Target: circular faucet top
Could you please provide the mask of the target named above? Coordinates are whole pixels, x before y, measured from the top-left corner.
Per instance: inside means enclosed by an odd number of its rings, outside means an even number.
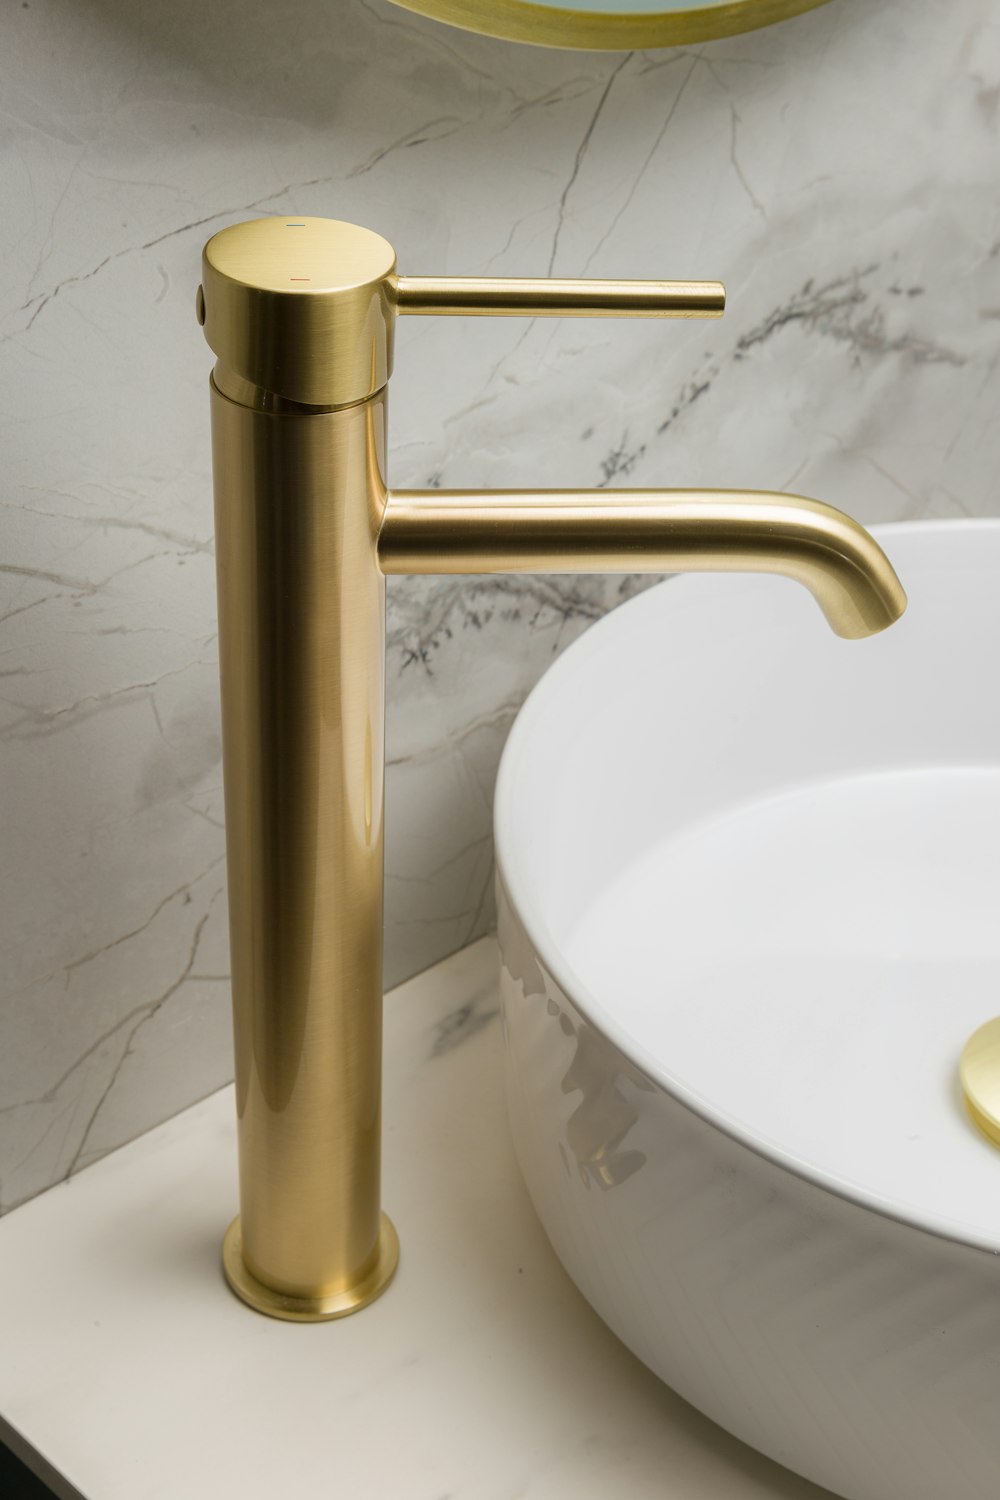
[[[373,231],[349,223],[324,218],[291,216],[286,218],[265,218],[233,225],[215,234],[205,247],[205,260],[217,274],[245,286],[274,293],[349,293],[386,279],[395,269],[395,253],[387,241]]]
[[[344,222],[316,217],[289,216],[254,220],[225,228],[210,239],[203,252],[203,281],[198,306],[207,341],[225,367],[263,390],[295,402],[329,408],[368,399],[386,383],[392,366],[392,339],[395,310],[395,253],[386,240],[370,230]]]

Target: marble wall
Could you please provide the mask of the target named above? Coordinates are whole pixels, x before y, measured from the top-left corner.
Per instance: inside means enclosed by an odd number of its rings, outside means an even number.
[[[396,245],[403,271],[723,278],[730,310],[721,324],[404,320],[393,386],[391,477],[399,485],[619,484],[790,488],[840,504],[864,519],[998,513],[1000,352],[1000,14],[994,0],[842,0],[768,31],[677,52],[586,55],[526,49],[445,29],[378,0],[142,0],[10,0],[0,19],[0,253],[2,257],[0,647],[0,1206],[9,1209],[225,1082],[230,1073],[225,895],[206,381],[211,362],[192,312],[201,244],[216,228],[259,213],[330,214],[375,227]],[[635,580],[526,578],[514,580],[393,580],[389,598],[388,976],[396,981],[471,940],[491,924],[490,794],[503,738],[525,692],[562,646],[640,584]]]

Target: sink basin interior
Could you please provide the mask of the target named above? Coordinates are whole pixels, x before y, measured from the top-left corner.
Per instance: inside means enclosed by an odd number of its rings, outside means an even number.
[[[936,1232],[1000,1248],[1000,1154],[971,1126],[957,1084],[958,1057],[969,1034],[1000,1010],[1000,697],[994,685],[1000,628],[1000,521],[887,526],[878,533],[910,596],[903,621],[876,639],[848,643],[834,637],[806,593],[773,578],[680,578],[637,598],[576,644],[546,677],[515,726],[498,789],[499,862],[539,955],[565,992],[648,1075],[756,1149],[835,1190]]]

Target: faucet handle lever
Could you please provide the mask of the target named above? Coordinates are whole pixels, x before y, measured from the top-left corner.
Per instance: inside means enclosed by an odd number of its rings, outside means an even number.
[[[257,219],[223,228],[205,245],[197,308],[207,341],[225,370],[272,396],[310,406],[346,406],[371,397],[387,383],[392,367],[394,325],[397,314],[572,316],[719,317],[723,311],[726,293],[718,282],[625,281],[422,277],[397,275],[395,251],[380,235],[362,227],[330,219],[294,216]]]
[[[723,315],[726,297],[724,285],[716,281],[606,280],[587,279],[423,277],[398,275],[394,277],[396,310],[403,315],[490,316],[716,318]]]

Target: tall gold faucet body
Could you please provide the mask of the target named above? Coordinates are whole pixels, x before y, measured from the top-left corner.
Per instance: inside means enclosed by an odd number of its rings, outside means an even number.
[[[811,589],[835,631],[853,638],[881,631],[902,613],[906,598],[881,548],[846,515],[811,500],[777,494],[703,491],[391,492],[386,485],[386,394],[397,314],[718,317],[725,293],[718,283],[479,280],[400,277],[391,245],[369,230],[327,219],[261,219],[224,229],[205,247],[198,313],[218,362],[211,381],[225,789],[240,1170],[240,1215],[226,1234],[223,1261],[231,1286],[250,1305],[273,1316],[308,1322],[340,1316],[366,1305],[389,1284],[399,1255],[395,1231],[379,1206],[382,1018],[385,575],[402,573],[768,571],[793,577]]]

